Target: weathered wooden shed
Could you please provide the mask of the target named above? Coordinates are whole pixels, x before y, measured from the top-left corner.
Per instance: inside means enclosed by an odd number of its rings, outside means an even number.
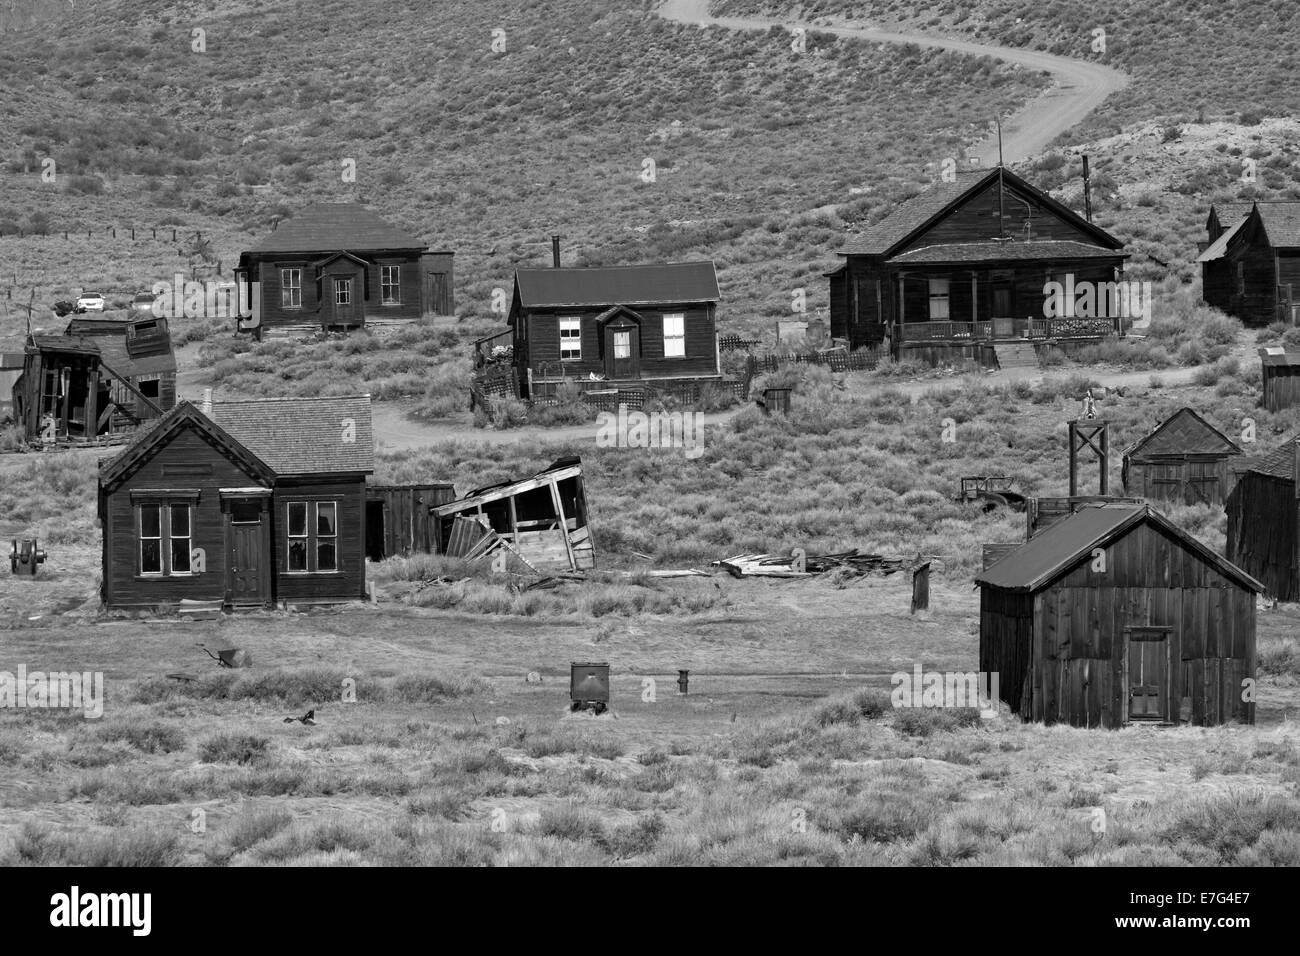
[[[1122,476],[1125,492],[1148,499],[1190,504],[1221,504],[1231,489],[1234,479],[1233,462],[1243,454],[1242,449],[1191,408],[1184,407],[1156,426],[1150,433],[1127,448],[1123,457]]]
[[[429,513],[436,524],[442,551],[452,556],[473,558],[488,553],[504,540],[512,564],[521,564],[536,571],[595,569],[595,553],[588,522],[588,513],[580,458],[575,456],[560,459],[532,478],[481,488],[458,500],[432,508]],[[470,519],[477,527],[463,520],[457,530],[457,519]],[[471,536],[463,533],[467,527],[474,532]]]
[[[1243,461],[1235,486],[1225,502],[1227,521],[1226,553],[1228,558],[1260,580],[1271,597],[1288,602],[1300,600],[1300,493],[1296,478],[1300,461],[1300,439],[1293,437],[1268,454]]]
[[[998,676],[999,696],[1025,719],[1114,728],[1136,721],[1214,725],[1234,720],[1254,722],[1254,703],[1242,701],[1242,681],[1255,676],[1255,601],[1263,587],[1258,581],[1145,506],[1110,504],[1084,509],[1062,519],[982,571],[975,579],[980,588],[980,670]]]
[[[378,561],[388,557],[419,552],[429,553],[438,551],[437,523],[430,519],[430,508],[452,501],[455,497],[454,486],[450,483],[371,486],[367,487],[366,510],[366,555],[371,560]]]
[[[1227,203],[1212,207],[1207,224],[1207,241],[1197,260],[1202,265],[1202,289],[1205,302],[1241,319],[1246,326],[1262,327],[1278,321],[1293,325],[1300,316],[1300,203],[1292,199],[1249,203]]]
[[[1300,354],[1287,354],[1284,349],[1277,347],[1259,349],[1262,365],[1262,403],[1269,411],[1277,411],[1290,407],[1300,405]]]

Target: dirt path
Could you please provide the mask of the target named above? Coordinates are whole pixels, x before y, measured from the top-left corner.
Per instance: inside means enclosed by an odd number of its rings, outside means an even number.
[[[1100,64],[1023,49],[981,44],[959,39],[892,31],[864,25],[849,25],[852,20],[835,25],[771,18],[712,17],[709,13],[709,0],[667,0],[658,10],[660,16],[674,22],[737,30],[764,31],[774,26],[798,27],[838,36],[881,43],[909,44],[978,56],[988,56],[1033,70],[1050,72],[1056,83],[1003,123],[1003,161],[1010,165],[1038,154],[1059,135],[1076,125],[1112,93],[1126,87],[1130,79],[1122,72]],[[998,152],[996,136],[992,136],[967,151],[984,166],[996,165]]]

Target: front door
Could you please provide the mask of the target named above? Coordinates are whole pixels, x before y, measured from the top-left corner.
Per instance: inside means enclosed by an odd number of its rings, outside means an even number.
[[[1133,627],[1125,631],[1129,702],[1129,720],[1169,720],[1170,669],[1169,654],[1171,629],[1163,627]]]
[[[633,323],[606,326],[605,340],[606,374],[609,379],[627,379],[639,377],[639,336],[638,329]]]
[[[266,552],[269,535],[265,533],[268,514],[263,507],[264,499],[234,499],[229,501],[228,546],[228,595],[232,605],[261,605],[267,603],[266,583],[269,577],[269,556]]]
[[[359,324],[360,309],[357,300],[359,292],[355,278],[350,276],[334,276],[331,281],[332,285],[331,298],[333,305],[333,320],[331,324],[342,325],[352,325]]]

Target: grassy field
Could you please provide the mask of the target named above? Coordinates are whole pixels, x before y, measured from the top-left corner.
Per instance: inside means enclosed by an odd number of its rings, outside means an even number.
[[[554,591],[517,593],[512,580],[434,558],[396,559],[371,568],[379,603],[308,612],[272,611],[200,623],[99,612],[94,598],[99,560],[86,452],[0,458],[0,538],[40,530],[52,557],[35,581],[0,575],[0,667],[105,672],[105,715],[99,722],[55,711],[1,710],[0,860],[6,863],[915,864],[1300,864],[1300,759],[1293,714],[1300,701],[1300,608],[1288,605],[1259,612],[1260,700],[1255,728],[1088,731],[1023,725],[1006,713],[989,721],[965,710],[917,711],[888,706],[891,673],[976,668],[978,599],[969,586],[982,542],[1016,540],[1024,517],[966,509],[947,500],[960,474],[1009,472],[1027,493],[1064,493],[1064,425],[1088,380],[1069,368],[1036,382],[986,389],[973,378],[889,381],[890,375],[810,376],[798,383],[790,422],[745,413],[708,435],[704,457],[535,442],[454,444],[380,459],[380,480],[453,479],[460,489],[536,469],[566,450],[582,453],[602,573]],[[639,550],[663,567],[697,564],[745,550],[794,548],[936,555],[931,610],[911,616],[906,575],[788,581],[648,578]],[[1192,404],[1233,435],[1247,414],[1268,446],[1300,421],[1256,409],[1257,383],[1226,359],[1205,367],[1191,386],[1160,387],[1158,378],[1101,399],[1118,449],[1177,407]],[[613,666],[613,715],[595,718],[567,713],[567,662],[604,659]],[[1171,508],[1172,519],[1220,549],[1224,515],[1207,508]],[[195,643],[251,650],[252,670],[217,671]],[[690,694],[675,694],[677,669],[691,670]],[[314,707],[318,726],[283,722]],[[956,442],[942,442],[943,419],[956,422]],[[175,671],[200,678],[184,686],[162,676]],[[356,703],[341,700],[347,678],[357,687]],[[455,583],[418,586],[442,574]]]

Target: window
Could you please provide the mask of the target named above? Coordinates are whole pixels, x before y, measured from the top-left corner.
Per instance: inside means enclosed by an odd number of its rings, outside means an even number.
[[[934,320],[948,320],[950,316],[950,282],[946,279],[937,279],[931,278],[929,282],[929,319]]]
[[[663,315],[664,357],[685,357],[685,347],[684,314],[677,313]]]
[[[282,308],[302,308],[301,283],[301,269],[281,269],[281,284]]]
[[[631,332],[623,330],[614,330],[614,359],[619,360],[630,359],[631,355]]]
[[[352,279],[336,279],[334,284],[336,305],[347,305],[351,304]]]
[[[581,320],[577,317],[560,317],[559,324],[560,358],[564,360],[579,360],[581,356]]]
[[[381,303],[385,305],[401,305],[400,284],[400,267],[395,265],[385,265],[380,268],[381,286]]]
[[[287,571],[301,573],[338,571],[338,550],[337,503],[297,501],[287,504]]]
[[[191,571],[192,530],[191,507],[188,503],[157,503],[140,504],[137,508],[139,551],[139,574],[144,575],[188,575]]]

